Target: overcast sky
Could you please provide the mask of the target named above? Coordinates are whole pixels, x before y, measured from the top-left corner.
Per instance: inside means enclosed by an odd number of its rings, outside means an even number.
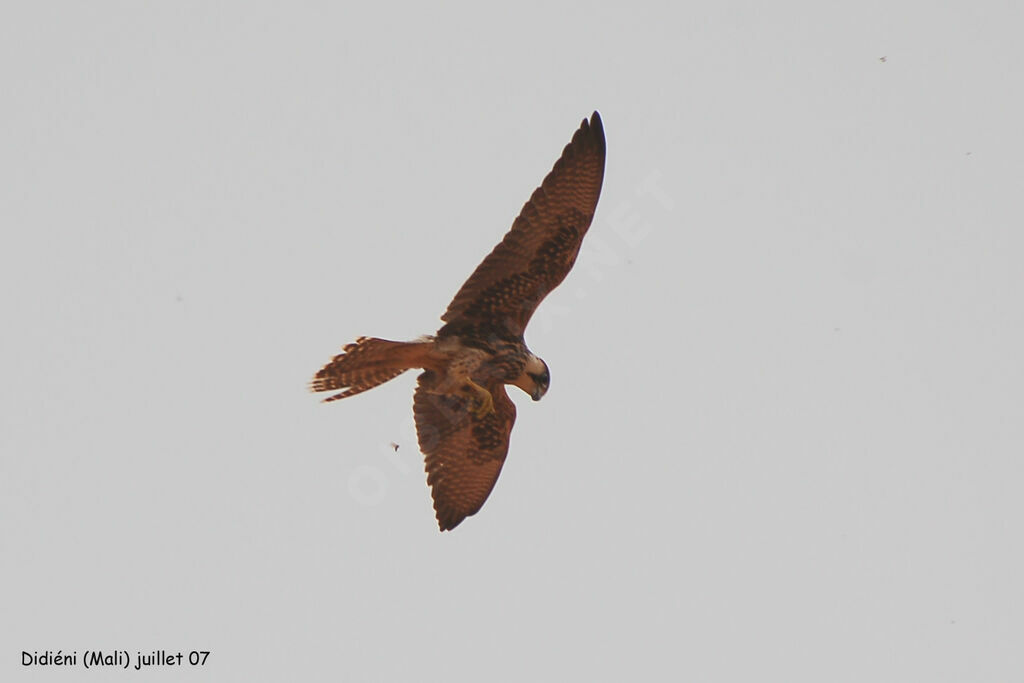
[[[160,671],[159,680],[728,681],[1010,681],[1024,676],[1024,362],[1022,6],[1019,2],[690,2],[611,9],[572,3],[374,5],[370,3],[20,3],[0,20],[0,226],[0,358],[0,565],[4,619],[0,620],[0,679],[84,680],[86,671],[21,666],[21,651],[211,651],[204,668]],[[484,509],[451,533],[438,533],[410,414],[415,372],[353,399],[324,406],[305,387],[313,372],[359,334],[404,340],[435,331],[451,295],[504,233],[581,121],[596,108],[603,116],[609,149],[603,196],[575,270],[534,317],[526,341],[551,366],[552,390],[539,404],[512,388],[519,413],[504,471]]]

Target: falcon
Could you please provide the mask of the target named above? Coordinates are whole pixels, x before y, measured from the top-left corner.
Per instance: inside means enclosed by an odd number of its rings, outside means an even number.
[[[480,510],[496,483],[507,454],[517,411],[504,386],[517,386],[538,402],[549,389],[550,375],[547,364],[527,348],[523,334],[537,306],[565,278],[577,258],[583,238],[592,221],[603,182],[606,146],[601,118],[595,110],[589,120],[584,119],[553,168],[527,202],[505,236],[464,283],[440,319],[445,323],[435,334],[408,343],[361,336],[315,374],[309,388],[315,392],[340,391],[323,400],[329,402],[359,394],[414,368],[421,369],[413,399],[415,424],[439,528],[449,531]]]

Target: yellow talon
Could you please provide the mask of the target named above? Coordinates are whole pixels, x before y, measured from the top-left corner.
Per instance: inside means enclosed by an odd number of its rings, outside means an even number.
[[[489,392],[486,392],[480,396],[480,405],[474,412],[477,419],[483,419],[488,414],[496,412],[493,403],[493,398]]]
[[[477,384],[471,380],[466,380],[465,389],[475,394],[476,401],[480,404],[471,410],[477,419],[481,419],[490,413],[495,413],[493,398],[489,391]]]

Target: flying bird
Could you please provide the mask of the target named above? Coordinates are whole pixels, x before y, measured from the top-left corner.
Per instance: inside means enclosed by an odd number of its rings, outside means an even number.
[[[572,267],[594,215],[603,181],[606,148],[602,120],[596,111],[589,120],[585,118],[549,174],[526,203],[506,235],[463,284],[440,319],[445,323],[435,334],[409,343],[361,336],[316,373],[309,386],[313,392],[341,391],[323,400],[329,402],[359,394],[416,367],[425,370],[418,377],[413,403],[416,428],[440,531],[450,530],[481,508],[496,483],[507,454],[517,409],[505,391],[505,385],[517,386],[537,401],[545,395],[551,379],[547,364],[529,350],[522,335],[539,303],[564,279]]]

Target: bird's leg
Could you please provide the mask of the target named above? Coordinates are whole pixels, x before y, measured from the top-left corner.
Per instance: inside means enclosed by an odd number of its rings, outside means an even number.
[[[477,419],[481,419],[490,413],[495,413],[492,395],[488,390],[467,378],[461,389],[462,392],[471,396],[471,399],[478,403],[477,407],[472,410]]]

